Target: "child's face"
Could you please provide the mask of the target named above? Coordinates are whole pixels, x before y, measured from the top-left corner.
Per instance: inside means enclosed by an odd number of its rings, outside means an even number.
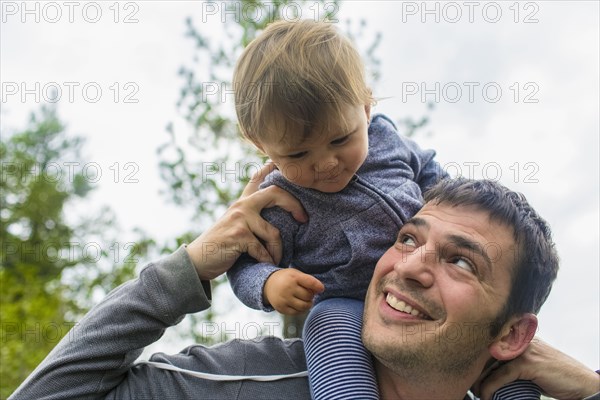
[[[308,139],[299,144],[292,145],[283,142],[261,143],[261,148],[277,166],[286,179],[295,184],[302,187],[315,189],[322,192],[334,193],[340,191],[347,185],[366,159],[368,152],[368,122],[370,118],[370,106],[345,106],[342,111],[343,116],[346,122],[347,129],[343,129],[343,124],[331,124],[331,130],[322,132],[317,127]]]

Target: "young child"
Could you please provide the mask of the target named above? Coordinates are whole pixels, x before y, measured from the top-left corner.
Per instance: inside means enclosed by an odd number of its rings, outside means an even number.
[[[422,192],[446,175],[433,159],[434,151],[423,151],[411,140],[399,136],[393,122],[381,115],[371,116],[372,94],[365,81],[363,63],[354,46],[329,23],[308,21],[291,22],[279,21],[273,23],[246,48],[237,63],[234,74],[235,106],[242,134],[275,163],[278,169],[267,176],[263,186],[278,185],[297,197],[309,216],[309,221],[302,225],[280,208],[265,209],[261,215],[279,230],[282,238],[283,256],[279,265],[260,263],[248,256],[240,258],[227,274],[234,292],[243,303],[252,308],[295,315],[312,307],[305,324],[304,339],[311,391],[315,399],[347,398],[378,399],[378,390],[370,354],[364,349],[361,340],[363,302],[376,262],[394,242],[400,227],[419,210],[422,204]],[[400,311],[416,314],[409,306]]]

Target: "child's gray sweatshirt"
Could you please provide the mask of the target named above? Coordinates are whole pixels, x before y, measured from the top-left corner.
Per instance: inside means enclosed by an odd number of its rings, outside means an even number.
[[[368,132],[369,140],[369,150],[367,158],[347,187],[336,193],[327,193],[300,187],[286,180],[278,170],[272,172],[261,186],[277,185],[294,195],[303,205],[310,219],[306,224],[299,223],[286,211],[278,207],[263,210],[262,216],[279,230],[282,237],[283,255],[280,264],[258,263],[248,255],[242,256],[227,274],[234,292],[243,303],[252,308],[273,311],[263,301],[263,287],[268,277],[277,270],[291,266],[316,277],[325,285],[325,291],[315,298],[315,302],[332,297],[348,297],[363,300],[375,266],[378,260],[395,241],[400,227],[422,207],[422,192],[447,175],[434,159],[434,150],[422,150],[411,140],[399,135],[393,121],[382,115],[375,115],[371,121]]]

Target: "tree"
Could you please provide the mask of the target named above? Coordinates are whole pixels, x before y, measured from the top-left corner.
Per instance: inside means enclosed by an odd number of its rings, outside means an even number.
[[[73,324],[93,303],[92,294],[96,290],[104,293],[133,276],[135,266],[134,257],[113,262],[106,228],[114,225],[110,211],[106,208],[96,213],[100,217],[81,218],[73,224],[66,216],[75,202],[87,197],[92,189],[91,181],[78,166],[84,165],[79,153],[84,143],[82,138],[68,136],[54,109],[45,107],[32,115],[27,128],[20,132],[3,135],[0,145],[0,221],[0,307],[1,313],[0,398],[6,398],[29,374],[68,331]],[[154,242],[141,235],[137,246],[130,255],[136,256],[146,251]]]
[[[158,149],[162,178],[169,187],[168,194],[177,205],[193,204],[199,228],[206,228],[220,215],[231,202],[238,198],[243,186],[264,161],[252,148],[241,141],[237,127],[231,92],[231,79],[235,62],[246,45],[269,23],[282,17],[294,18],[300,14],[321,20],[337,22],[340,1],[321,1],[315,2],[279,0],[266,2],[247,0],[228,2],[227,8],[233,16],[220,24],[220,37],[216,39],[197,27],[191,18],[186,19],[187,36],[193,40],[196,46],[192,65],[182,67],[179,72],[184,81],[178,105],[191,129],[191,133],[184,141],[181,134],[176,135],[173,123],[167,126],[169,141]],[[377,35],[364,52],[364,57],[371,68],[373,83],[379,78],[379,60],[374,56],[381,36]],[[284,317],[283,336],[297,336],[301,333],[304,317]],[[364,41],[364,20],[356,28],[347,20],[345,29],[350,38],[356,42]],[[189,317],[191,325],[191,335],[195,341],[207,342],[207,338],[195,333],[195,328],[201,321],[211,318],[210,314],[200,314]],[[218,286],[223,282],[223,278],[215,282]],[[198,235],[189,233],[189,238]]]

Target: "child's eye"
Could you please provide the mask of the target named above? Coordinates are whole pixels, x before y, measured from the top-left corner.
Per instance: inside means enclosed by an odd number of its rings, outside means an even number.
[[[288,155],[287,157],[290,158],[295,159],[299,159],[305,156],[308,153],[305,151],[301,152]]]
[[[341,138],[336,139],[332,141],[331,140],[331,144],[335,145],[339,145],[344,143],[347,142],[350,136],[351,135],[347,135]]]

